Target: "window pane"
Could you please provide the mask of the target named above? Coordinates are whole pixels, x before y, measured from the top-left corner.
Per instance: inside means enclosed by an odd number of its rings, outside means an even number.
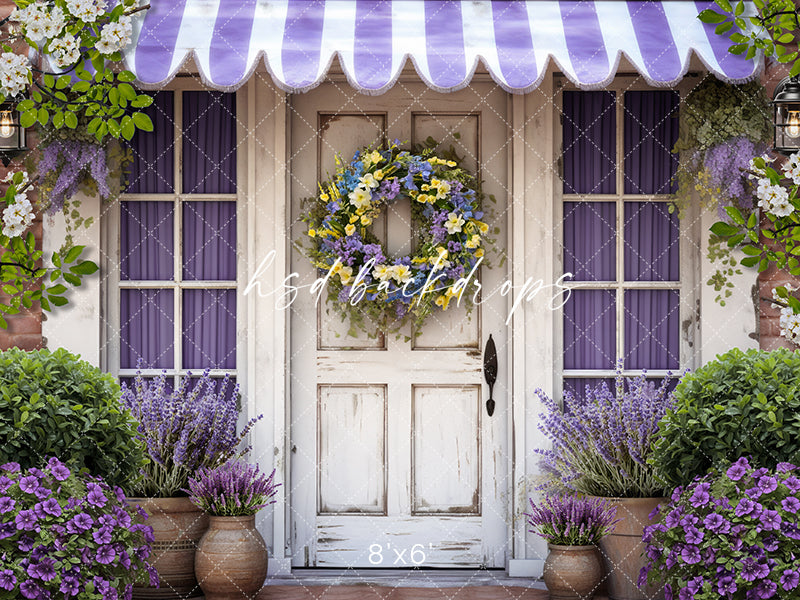
[[[123,376],[118,378],[121,386],[124,384],[130,389],[135,389],[135,380],[137,379],[133,376]],[[165,391],[170,394],[174,389],[174,378],[169,376],[165,378]],[[143,377],[143,380],[149,385],[153,385],[154,377]]]
[[[605,383],[612,394],[615,394],[615,380],[612,378],[565,378],[563,386],[564,390],[565,408],[569,412],[570,404],[568,394],[572,397],[573,401],[579,402],[585,400],[587,393],[587,387],[591,391]]]
[[[663,194],[674,193],[677,189],[676,182],[671,181],[678,166],[678,156],[671,151],[677,141],[679,130],[678,108],[679,96],[676,91],[631,91],[624,94],[625,112],[624,129],[625,181],[625,194]]]
[[[670,214],[667,203],[657,202],[626,202],[624,211],[625,281],[676,281],[680,280],[679,231],[679,221],[677,213]]]
[[[610,290],[573,290],[572,295],[564,307],[564,369],[614,369],[616,354],[616,338],[615,293]]]
[[[154,94],[154,103],[141,111],[149,115],[153,123],[153,132],[146,132],[138,129],[129,143],[133,157],[127,193],[172,193],[174,189],[174,96],[172,91],[162,91]]]
[[[564,202],[564,272],[573,274],[575,281],[612,281],[616,279],[616,205],[612,202]]]
[[[236,365],[236,290],[198,290],[188,289],[183,291],[183,342],[182,346],[183,367],[187,369],[201,369],[210,368],[233,369]]]
[[[625,295],[625,350],[624,363],[626,369],[678,369],[680,357],[679,340],[680,327],[679,318],[679,292],[675,290],[626,290]]]
[[[183,193],[236,193],[236,138],[235,93],[192,91],[183,93]]]
[[[120,201],[120,237],[121,271],[120,278],[124,280],[172,280],[174,261],[173,252],[174,244],[173,203],[158,201]]]
[[[235,398],[234,393],[239,393],[236,385],[236,381],[234,377],[229,378],[227,386],[223,388],[224,377],[212,377],[213,389],[209,392],[213,394],[223,393],[224,399],[229,400]],[[190,391],[195,389],[200,381],[199,377],[192,376],[187,383],[187,389]],[[201,390],[201,396],[207,395],[210,390],[206,387]]]
[[[616,192],[616,116],[615,93],[604,91],[591,92],[565,91],[563,95],[562,135],[564,174],[563,190],[565,194],[585,193],[598,194],[611,194]]]
[[[120,368],[137,368],[139,359],[143,361],[141,368],[164,368],[168,369],[173,367],[173,329],[174,315],[173,294],[172,290],[144,290],[122,289],[120,293]]]
[[[183,277],[187,280],[236,280],[236,203],[232,201],[195,201],[183,203]]]

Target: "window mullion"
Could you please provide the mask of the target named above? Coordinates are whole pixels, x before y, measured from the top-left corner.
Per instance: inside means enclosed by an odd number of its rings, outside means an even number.
[[[617,326],[616,349],[616,360],[623,358],[624,348],[624,221],[624,136],[623,132],[624,122],[624,109],[623,104],[624,92],[619,89],[616,100],[616,179],[617,208],[616,265],[616,312]]]
[[[183,233],[181,197],[182,191],[182,149],[183,130],[182,115],[182,91],[176,91],[174,96],[175,100],[174,115],[174,142],[175,148],[174,157],[175,163],[174,167],[175,179],[173,186],[175,192],[174,203],[174,232],[175,245],[173,254],[174,262],[174,307],[175,323],[173,324],[175,385],[180,385],[180,374],[183,368],[182,359],[182,307],[182,237]]]

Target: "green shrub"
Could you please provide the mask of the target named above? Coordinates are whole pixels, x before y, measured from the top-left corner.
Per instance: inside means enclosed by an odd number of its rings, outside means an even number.
[[[136,439],[136,422],[120,403],[120,389],[114,378],[64,350],[27,352],[17,349],[0,352],[0,464],[17,461],[24,469],[46,465],[46,457],[57,456],[71,469],[87,469],[91,474],[100,476],[111,485],[125,486],[137,478],[144,459],[143,449]]]
[[[674,393],[676,404],[659,423],[660,434],[651,459],[667,482],[675,486],[687,484],[697,475],[703,475],[713,467],[720,468],[741,456],[752,458],[753,464],[772,469],[780,462],[797,462],[800,457],[800,353],[783,349],[769,352],[755,350],[743,351],[735,349],[682,378]]]

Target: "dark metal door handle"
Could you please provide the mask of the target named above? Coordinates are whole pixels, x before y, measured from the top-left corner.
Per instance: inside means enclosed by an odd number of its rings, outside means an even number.
[[[485,347],[483,367],[485,379],[489,387],[489,398],[486,402],[487,415],[492,416],[495,408],[495,401],[493,398],[493,387],[496,381],[498,372],[498,364],[495,344],[490,333]]]

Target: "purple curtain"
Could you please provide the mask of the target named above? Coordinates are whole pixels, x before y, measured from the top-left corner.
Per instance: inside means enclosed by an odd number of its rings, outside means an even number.
[[[183,92],[183,193],[231,194],[236,192],[236,129],[235,94],[229,93],[198,91]]]
[[[613,378],[564,378],[563,389],[566,395],[567,392],[571,393],[576,400],[585,400],[587,388],[593,389],[605,383],[613,394],[615,390],[615,382]],[[565,402],[565,409],[569,412],[569,407]]]
[[[680,280],[679,231],[679,223],[677,212],[669,213],[668,203],[656,202],[625,202],[624,249],[625,281],[676,281]]]
[[[564,175],[563,180],[563,194],[611,194],[616,192],[616,112],[615,93],[605,91],[589,92],[565,91],[563,95],[562,136]]]
[[[564,272],[572,273],[575,281],[616,281],[616,206],[614,202],[564,202],[564,216],[563,220],[564,234]]]
[[[625,332],[624,359],[625,369],[678,369],[680,360],[679,349],[680,319],[679,312],[679,292],[675,290],[625,290]]]
[[[185,201],[183,205],[183,278],[187,280],[236,280],[236,203],[232,201]]]
[[[677,168],[678,156],[671,151],[677,141],[679,130],[678,110],[679,94],[674,91],[631,91],[624,94],[625,114],[624,122],[625,194],[667,194],[677,191],[677,183],[672,180]]]
[[[142,368],[173,368],[174,360],[173,343],[174,335],[173,331],[174,317],[173,291],[164,289],[147,289],[143,290],[123,289],[120,292],[120,367],[124,369],[136,368],[139,358],[143,360]]]
[[[614,369],[616,356],[616,300],[614,290],[581,290],[573,290],[571,298],[564,307],[564,369]]]
[[[232,289],[185,289],[183,293],[183,336],[182,347],[183,367],[189,369],[217,368],[222,369],[234,369],[236,364],[236,291]]]
[[[169,280],[173,279],[174,251],[173,203],[158,201],[121,201],[120,206],[120,214],[121,224],[120,228],[121,280]]]
[[[154,103],[142,111],[150,116],[154,127],[152,132],[137,130],[129,144],[134,157],[126,193],[172,193],[174,188],[174,94],[170,91],[162,91],[154,94]]]

